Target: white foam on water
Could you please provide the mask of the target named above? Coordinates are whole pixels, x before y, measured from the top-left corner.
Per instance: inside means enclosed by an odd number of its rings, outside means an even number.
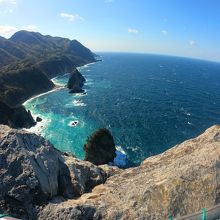
[[[82,93],[77,93],[74,95],[78,97],[79,96],[86,96],[87,95],[87,91],[89,90],[84,90],[84,92]]]
[[[23,105],[25,105],[34,99],[38,98],[45,95],[59,90],[65,88],[63,87],[57,87],[47,92],[39,94],[39,95],[34,96],[23,103]]]
[[[36,119],[38,117],[39,117],[43,120],[39,122],[38,121],[36,125],[28,129],[24,129],[33,133],[35,133],[39,135],[42,134],[43,130],[47,127],[48,127],[48,126],[51,122],[52,121],[50,117],[46,117],[38,114],[34,114],[32,113],[33,118]]]
[[[68,124],[68,126],[72,127],[76,127],[79,123],[79,121],[77,120],[73,120],[75,121],[70,121]]]
[[[113,163],[108,164],[110,165],[114,165],[120,167],[126,167],[128,163],[127,156],[125,152],[122,148],[121,146],[116,146],[116,157],[114,159]]]
[[[83,69],[87,68],[92,65],[96,63],[97,62],[94,62],[87,64],[83,66],[77,67],[77,71],[78,69],[79,71]]]
[[[86,104],[81,101],[83,100],[74,100],[73,102],[74,106],[86,106]]]

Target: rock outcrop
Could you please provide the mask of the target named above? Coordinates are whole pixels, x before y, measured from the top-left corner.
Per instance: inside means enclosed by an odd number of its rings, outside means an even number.
[[[35,125],[36,123],[33,118],[30,111],[26,111],[26,109],[22,106],[14,108],[12,108],[8,106],[4,103],[0,101],[0,124],[4,124],[14,128],[21,128],[21,127],[25,128],[29,128]]]
[[[63,201],[66,199],[76,198],[84,193],[89,191],[98,184],[104,183],[107,175],[104,170],[88,162],[83,162],[78,160],[71,155],[62,153],[55,149],[48,141],[41,137],[26,131],[13,129],[3,125],[0,125],[0,213],[7,213],[12,215],[12,216],[24,219],[36,219],[42,206],[44,206],[55,197],[57,197],[56,201]]]
[[[10,39],[0,38],[0,100],[11,108],[15,108],[20,107],[22,103],[31,97],[50,90],[55,86],[50,79],[54,77],[71,71],[78,66],[82,66],[91,62],[95,62],[94,54],[87,48],[77,41],[59,37],[53,37],[48,35],[44,36],[37,32],[19,31],[13,35]],[[7,114],[2,117],[9,117]],[[72,89],[78,89],[81,87],[77,87]]]
[[[43,209],[40,214],[39,219],[44,219],[47,215],[48,219],[72,219],[83,219],[87,219],[86,215],[90,215],[88,219],[106,219],[110,220],[127,219],[156,219],[160,220],[168,219],[169,215],[176,217],[196,212],[220,203],[220,126],[213,126],[198,137],[184,142],[159,155],[148,158],[138,167],[125,170],[109,178],[104,185],[96,186],[91,193],[84,194],[76,200],[70,200],[57,204],[50,204]]]
[[[206,130],[202,135],[178,145],[159,155],[148,158],[138,167],[122,170],[104,165],[98,167],[86,161],[81,161],[66,153],[62,153],[57,150],[45,139],[34,134],[21,130],[12,129],[0,124],[0,213],[7,213],[23,219],[45,219],[49,220],[64,219],[72,219],[76,220],[87,219],[155,219],[168,219],[168,216],[178,217],[199,211],[203,208],[208,208],[220,203],[220,126],[214,126]]]
[[[71,73],[67,84],[67,88],[71,91],[68,92],[73,93],[81,93],[85,91],[82,88],[86,80],[85,79],[79,71],[75,68]]]
[[[89,161],[94,164],[97,165],[108,164],[109,162],[113,162],[113,161],[116,156],[116,150],[113,137],[108,129],[104,128],[101,128],[96,131],[88,138],[87,142],[84,146],[85,154],[85,159],[83,160]]]

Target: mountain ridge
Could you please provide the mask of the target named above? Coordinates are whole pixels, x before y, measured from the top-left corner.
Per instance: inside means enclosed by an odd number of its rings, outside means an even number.
[[[72,72],[77,67],[96,61],[92,52],[76,40],[72,40],[65,38],[57,37],[53,37],[49,35],[43,35],[37,32],[17,31],[11,38],[7,39],[0,37],[0,83],[2,86],[0,89],[0,101],[1,101],[10,108],[16,108],[21,106],[24,101],[33,96],[53,89],[55,86],[51,80],[55,76],[63,74],[67,72]],[[9,118],[3,115],[2,118]],[[6,120],[0,120],[1,123]]]

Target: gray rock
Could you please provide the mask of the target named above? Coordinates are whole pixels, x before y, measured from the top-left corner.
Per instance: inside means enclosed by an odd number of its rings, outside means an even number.
[[[67,156],[65,158],[65,163],[68,167],[70,172],[71,179],[75,196],[77,197],[83,194],[84,193],[89,191],[97,185],[102,184],[106,181],[107,174],[100,168],[94,165],[89,162],[79,160],[73,157]]]
[[[69,93],[81,93],[85,91],[82,88],[86,80],[85,79],[79,71],[75,68],[71,73],[67,84],[67,88],[70,89]]]
[[[187,215],[202,210],[202,208],[208,208],[220,203],[220,126],[213,126],[207,130],[197,138],[186,141],[178,145],[159,155],[148,158],[138,167],[129,169],[119,172],[107,179],[106,183],[96,186],[90,193],[86,193],[77,199],[72,199],[59,203],[47,206],[41,212],[41,216],[51,215],[56,219],[56,213],[63,209],[64,213],[70,207],[92,207],[96,210],[91,219],[121,220],[130,219],[138,219],[142,220],[155,219],[161,220],[168,219],[169,215],[176,217]],[[67,219],[65,214],[58,219]]]
[[[67,199],[74,198],[91,189],[98,184],[104,183],[106,176],[105,172],[100,168],[88,162],[84,164],[80,161],[74,158],[72,155],[64,154],[54,148],[48,141],[41,137],[23,130],[10,129],[9,127],[0,124],[0,213],[10,213],[14,216],[24,219],[35,219],[40,206],[43,206],[49,202],[53,198],[59,196]]]
[[[39,220],[46,220],[44,219],[51,220],[71,220],[69,219],[78,220],[88,220],[101,219],[99,218],[95,218],[96,215],[95,214],[96,210],[94,206],[90,205],[82,205],[70,204],[72,203],[66,204],[66,202],[64,207],[62,207],[62,205],[57,207],[57,205],[55,204],[50,204],[47,206],[46,207],[43,212],[42,211],[38,217]]]

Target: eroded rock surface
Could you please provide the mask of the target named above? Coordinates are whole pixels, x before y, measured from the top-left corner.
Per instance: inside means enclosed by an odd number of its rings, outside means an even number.
[[[8,213],[15,217],[18,217],[24,219],[35,219],[41,208],[55,197],[62,198],[61,201],[78,197],[85,192],[87,192],[97,185],[105,182],[107,174],[100,168],[88,162],[83,162],[78,160],[71,155],[62,153],[55,149],[48,141],[41,137],[23,130],[10,129],[8,126],[0,125],[0,213]]]
[[[71,209],[77,210],[77,207],[89,207],[96,210],[88,219],[106,219],[110,220],[119,219],[159,219],[163,220],[168,218],[169,214],[175,217],[181,216],[199,211],[205,207],[207,208],[220,203],[220,126],[213,126],[207,130],[197,138],[186,141],[159,155],[148,158],[138,167],[129,169],[114,175],[108,179],[104,185],[96,186],[91,193],[82,194],[81,198],[69,200],[58,204],[50,204],[43,209],[39,218],[43,220],[46,215],[53,217],[49,219],[70,219],[64,215],[61,217],[56,217],[58,213]],[[74,219],[87,219],[84,214],[84,217],[71,218]]]
[[[86,80],[85,79],[79,71],[75,68],[71,73],[67,84],[67,88],[71,91],[68,92],[73,93],[81,93],[85,91],[82,88]]]

